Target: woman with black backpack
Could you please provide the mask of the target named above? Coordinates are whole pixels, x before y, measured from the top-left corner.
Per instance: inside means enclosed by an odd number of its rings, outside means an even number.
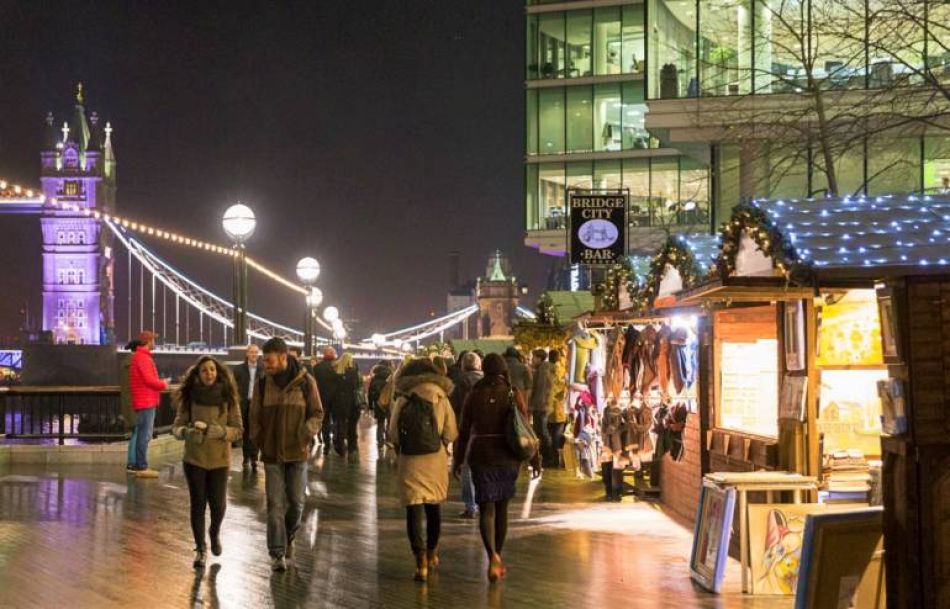
[[[439,373],[429,359],[415,359],[402,366],[395,383],[395,389],[399,397],[393,406],[389,428],[389,440],[398,453],[398,475],[402,503],[406,508],[408,537],[416,562],[415,580],[422,582],[427,581],[428,571],[439,567],[438,545],[441,528],[441,516],[440,505],[447,499],[448,481],[448,460],[447,447],[458,435],[456,420],[448,396],[452,389],[452,381]],[[423,520],[425,520],[425,539],[423,535]]]
[[[501,555],[507,534],[509,503],[515,492],[515,485],[521,469],[521,462],[514,452],[509,442],[512,408],[518,408],[524,417],[528,416],[526,402],[520,391],[512,387],[504,358],[496,354],[489,354],[481,365],[485,377],[476,384],[466,398],[462,410],[460,433],[453,452],[454,456],[453,472],[458,475],[464,462],[470,466],[479,510],[479,523],[482,540],[489,559],[488,580],[493,583],[506,575]],[[531,459],[532,475],[536,479],[541,474],[541,455],[536,451]]]

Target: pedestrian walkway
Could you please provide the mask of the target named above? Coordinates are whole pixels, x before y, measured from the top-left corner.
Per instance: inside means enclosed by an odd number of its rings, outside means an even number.
[[[193,572],[187,489],[180,463],[161,463],[159,480],[127,480],[122,470],[75,466],[58,470],[0,470],[0,607],[61,607],[82,608],[133,607],[313,607],[346,608],[460,607],[553,608],[569,607],[790,608],[788,599],[739,595],[739,570],[732,560],[723,596],[710,595],[693,586],[686,571],[692,533],[666,517],[656,506],[643,503],[605,504],[597,502],[597,485],[575,481],[563,472],[547,472],[531,497],[524,480],[512,508],[511,531],[505,554],[510,573],[504,582],[490,587],[485,578],[486,563],[475,522],[455,519],[462,506],[457,502],[445,504],[441,569],[425,586],[412,581],[414,566],[405,533],[405,517],[397,499],[395,466],[364,442],[360,458],[349,461],[333,456],[313,460],[296,567],[285,574],[272,574],[266,553],[263,469],[257,477],[242,474],[238,450],[229,485],[229,505],[222,536],[224,555],[211,560],[205,573]]]

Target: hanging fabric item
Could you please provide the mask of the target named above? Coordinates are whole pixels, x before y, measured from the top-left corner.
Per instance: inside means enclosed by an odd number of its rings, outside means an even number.
[[[606,343],[603,336],[595,331],[590,334],[597,344],[591,349],[586,378],[587,383],[597,408],[598,412],[602,412],[606,405],[606,396],[604,390],[604,373],[606,366]]]
[[[686,403],[679,402],[671,408],[665,420],[665,426],[669,435],[669,440],[670,444],[669,451],[671,456],[674,461],[681,461],[685,455],[685,448],[683,437],[687,419],[689,414],[689,409]]]
[[[656,358],[655,359],[656,341],[656,329],[651,326],[647,326],[640,334],[638,341],[638,353],[639,365],[638,376],[634,384],[638,392],[645,396],[657,383]]]
[[[581,392],[575,404],[574,411],[574,422],[572,429],[575,440],[574,447],[578,470],[578,474],[590,478],[594,477],[593,465],[595,458],[596,427],[594,422],[592,397],[589,392]]]
[[[623,356],[625,344],[625,335],[619,327],[612,329],[608,336],[608,354],[605,376],[605,392],[608,398],[612,397],[619,398],[622,392],[624,385],[624,369]]]
[[[651,461],[654,450],[654,442],[652,433],[653,419],[653,409],[645,402],[637,409],[637,417],[638,423],[637,428],[639,449],[639,453],[641,461]]]
[[[656,443],[654,451],[654,460],[661,460],[664,455],[672,449],[672,437],[667,426],[666,421],[670,411],[669,406],[665,403],[661,403],[653,414],[653,425],[652,429],[656,437]]]
[[[604,457],[608,456],[612,459],[614,455],[619,455],[624,449],[624,430],[623,413],[617,404],[616,399],[611,399],[605,408],[602,417],[601,434],[604,452]]]
[[[636,385],[639,374],[639,356],[638,347],[640,332],[633,326],[629,326],[625,333],[625,341],[623,355],[623,361],[627,374],[626,382],[632,394],[636,393],[637,389]]]
[[[670,340],[670,358],[673,386],[677,394],[682,393],[685,389],[689,389],[694,383],[698,366],[697,357],[698,353],[696,337],[684,328],[677,328],[672,334]]]
[[[588,332],[581,321],[576,321],[571,339],[571,382],[586,383],[587,366],[591,357],[591,352],[597,345],[596,338]]]
[[[656,346],[654,353],[656,362],[655,366],[657,373],[657,383],[661,396],[665,397],[669,396],[671,375],[670,350],[670,344],[671,330],[669,326],[662,322],[658,331],[657,331]]]

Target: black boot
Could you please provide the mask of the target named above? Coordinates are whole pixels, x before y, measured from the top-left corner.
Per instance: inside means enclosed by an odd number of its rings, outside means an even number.
[[[612,481],[613,466],[612,462],[605,462],[601,464],[602,481],[605,489],[605,501],[613,501],[613,479]]]
[[[623,469],[612,469],[612,486],[613,493],[612,500],[615,502],[620,502],[622,501],[624,485],[623,478]]]

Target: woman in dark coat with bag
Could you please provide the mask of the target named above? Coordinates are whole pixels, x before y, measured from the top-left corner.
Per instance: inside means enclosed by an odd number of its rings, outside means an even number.
[[[515,485],[522,465],[508,445],[507,434],[512,401],[524,416],[528,417],[525,399],[520,390],[512,388],[506,362],[499,354],[489,354],[483,363],[484,378],[475,385],[467,397],[462,408],[460,433],[454,449],[455,460],[453,470],[457,476],[464,462],[471,468],[479,514],[480,534],[489,559],[488,580],[493,583],[506,574],[501,555],[507,532],[509,503],[515,492]],[[533,477],[538,477],[541,472],[540,454],[536,453],[532,459]]]

